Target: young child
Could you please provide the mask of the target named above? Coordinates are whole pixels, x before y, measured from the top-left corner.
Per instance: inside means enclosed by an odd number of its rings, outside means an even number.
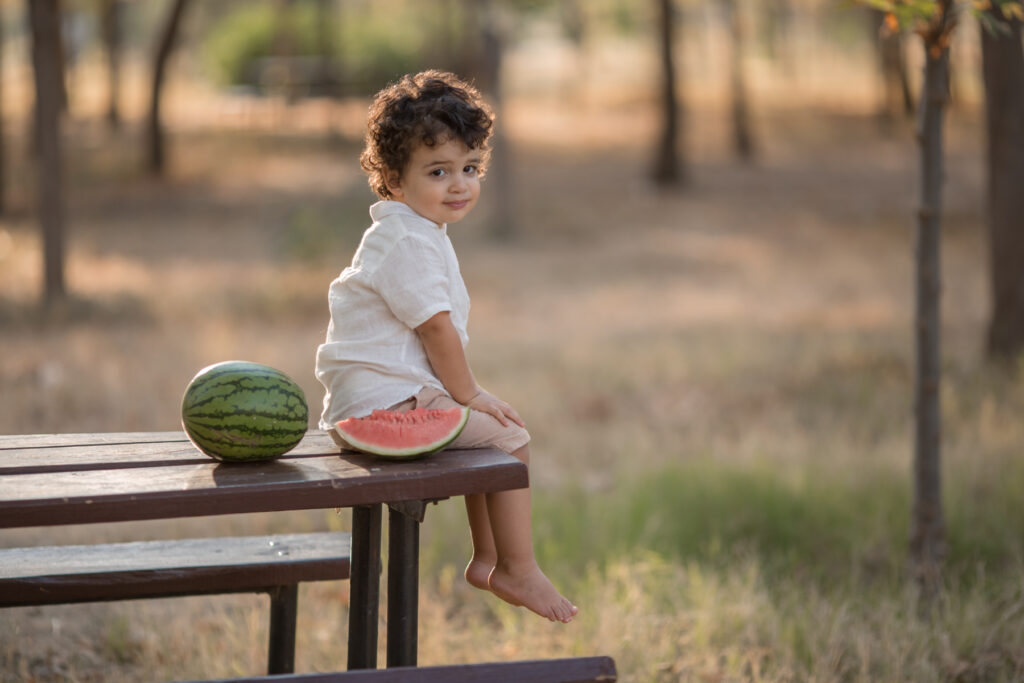
[[[469,421],[452,448],[496,447],[529,464],[529,435],[514,408],[477,385],[464,351],[470,302],[446,227],[464,218],[475,206],[488,159],[493,116],[477,90],[451,74],[434,70],[404,77],[377,94],[370,108],[365,148],[359,160],[380,200],[369,208],[373,224],[365,233],[351,263],[329,287],[331,319],[325,343],[317,349],[316,375],[327,390],[320,424],[343,447],[347,446],[332,427],[338,420],[368,414],[375,409],[450,408],[464,405],[471,408]],[[578,609],[559,593],[537,565],[532,546],[530,489],[465,496],[474,553],[464,573],[469,584],[554,621],[570,622]]]

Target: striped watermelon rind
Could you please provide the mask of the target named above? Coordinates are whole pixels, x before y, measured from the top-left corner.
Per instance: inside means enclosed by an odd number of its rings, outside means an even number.
[[[447,409],[416,409],[402,412],[382,410],[376,410],[368,416],[343,420],[336,423],[335,428],[341,437],[355,450],[385,458],[398,459],[411,459],[425,456],[440,451],[452,443],[461,433],[467,424],[470,413],[469,407]]]
[[[182,424],[188,437],[197,448],[214,459],[225,461],[256,461],[273,459],[293,449],[304,436],[308,426],[308,406],[302,389],[284,373],[268,366],[246,361],[226,361],[203,368],[189,383],[182,401]]]

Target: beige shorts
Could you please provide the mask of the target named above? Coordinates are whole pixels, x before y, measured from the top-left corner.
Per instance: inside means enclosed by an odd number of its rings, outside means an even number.
[[[465,449],[493,447],[510,454],[529,443],[530,436],[527,430],[511,422],[504,427],[497,419],[487,413],[471,410],[466,426],[448,448]],[[442,409],[461,408],[462,406],[446,393],[438,389],[427,387],[414,396],[389,408],[394,411],[403,412],[417,408],[432,409]],[[330,433],[335,442],[344,449],[354,450],[332,429]]]

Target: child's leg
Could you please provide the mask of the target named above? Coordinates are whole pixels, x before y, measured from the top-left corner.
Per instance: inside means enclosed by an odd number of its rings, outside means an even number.
[[[483,590],[490,590],[488,579],[497,562],[497,554],[491,529],[491,524],[487,509],[486,495],[482,494],[465,495],[465,501],[468,519],[470,527],[473,549],[473,556],[465,570],[465,577],[468,583]]]
[[[576,607],[559,593],[537,565],[533,551],[531,524],[531,497],[530,488],[486,494],[487,511],[497,557],[496,564],[488,579],[489,588],[499,597],[512,604],[525,606],[533,611],[554,621],[569,622],[578,611]],[[528,464],[529,456],[528,445],[512,454]]]

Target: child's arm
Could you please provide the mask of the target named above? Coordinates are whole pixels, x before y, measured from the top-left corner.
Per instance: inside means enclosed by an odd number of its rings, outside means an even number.
[[[487,392],[477,384],[467,361],[458,332],[451,322],[449,312],[443,311],[433,316],[415,329],[425,349],[433,370],[451,396],[460,403],[469,407],[492,415],[503,425],[507,425],[509,420],[521,426],[525,426],[517,413],[510,405]]]

